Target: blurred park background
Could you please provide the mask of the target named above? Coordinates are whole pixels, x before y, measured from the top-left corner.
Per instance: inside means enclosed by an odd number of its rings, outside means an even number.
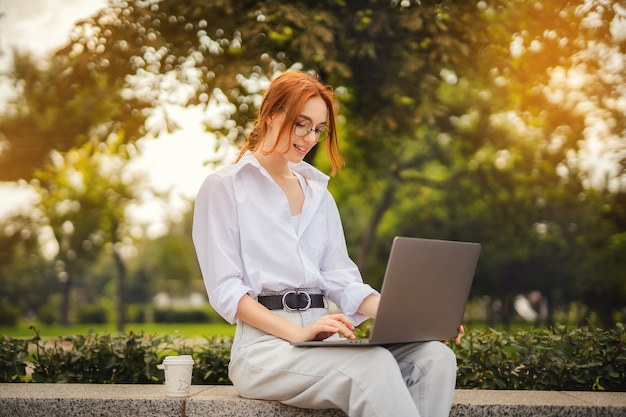
[[[483,248],[467,311],[467,321],[491,326],[572,324],[589,323],[607,328],[626,317],[626,4],[620,1],[440,0],[329,0],[303,1],[191,0],[0,1],[0,32],[2,69],[0,111],[0,327],[7,335],[28,324],[62,330],[77,324],[110,324],[112,332],[132,325],[168,332],[172,323],[223,324],[208,305],[190,236],[194,193],[208,172],[232,161],[251,126],[262,92],[274,75],[291,68],[315,71],[335,89],[339,103],[341,147],[347,166],[329,183],[342,215],[349,251],[368,282],[379,289],[392,239],[396,235],[481,242]],[[326,172],[329,165],[318,149],[307,160]],[[55,32],[56,45],[46,36]]]

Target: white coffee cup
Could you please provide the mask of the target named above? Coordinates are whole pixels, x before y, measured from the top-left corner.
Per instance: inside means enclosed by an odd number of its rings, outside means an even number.
[[[165,373],[166,392],[167,396],[180,397],[189,395],[190,388],[191,384],[193,367],[194,361],[191,355],[182,355],[178,356],[166,356],[163,361],[163,366]]]

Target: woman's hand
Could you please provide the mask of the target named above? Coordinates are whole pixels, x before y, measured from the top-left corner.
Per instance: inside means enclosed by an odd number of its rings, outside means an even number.
[[[461,341],[461,338],[462,336],[465,332],[463,325],[461,325],[458,330],[458,333],[455,339],[454,338],[455,344],[459,345]],[[446,344],[449,342],[446,340],[441,342]]]
[[[462,324],[459,328],[457,336],[455,339],[455,344],[459,345],[460,344],[462,335],[465,333],[464,327]]]
[[[349,319],[343,314],[329,314],[321,317],[313,323],[305,327],[302,327],[298,334],[294,335],[295,339],[289,341],[296,342],[318,340],[323,340],[338,333],[343,336],[349,339],[356,339],[352,331],[356,328]]]
[[[355,339],[353,332],[355,327],[349,319],[343,314],[334,314],[322,316],[313,323],[305,327],[302,327],[280,316],[273,313],[250,296],[246,294],[240,300],[238,305],[237,316],[240,320],[259,329],[291,342],[300,342],[324,339],[338,333],[350,339]]]

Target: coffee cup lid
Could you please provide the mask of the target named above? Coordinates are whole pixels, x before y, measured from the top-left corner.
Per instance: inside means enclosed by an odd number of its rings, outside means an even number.
[[[176,364],[194,364],[194,361],[191,355],[180,355],[178,356],[166,356],[163,361],[163,364],[173,365]]]

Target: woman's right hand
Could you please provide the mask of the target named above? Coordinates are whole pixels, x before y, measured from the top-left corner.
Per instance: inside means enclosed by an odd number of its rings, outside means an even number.
[[[316,340],[322,340],[338,333],[350,339],[355,339],[353,332],[355,327],[345,314],[333,314],[322,316],[313,323],[305,327],[300,326],[280,316],[273,313],[247,294],[240,299],[237,311],[237,316],[240,320],[266,332],[291,342],[302,342]]]
[[[290,340],[293,342],[299,342],[316,340],[323,340],[338,333],[343,336],[349,339],[356,339],[353,331],[355,327],[349,319],[343,314],[330,314],[321,317],[313,323],[305,327],[302,327],[300,332],[295,336],[295,340]]]

